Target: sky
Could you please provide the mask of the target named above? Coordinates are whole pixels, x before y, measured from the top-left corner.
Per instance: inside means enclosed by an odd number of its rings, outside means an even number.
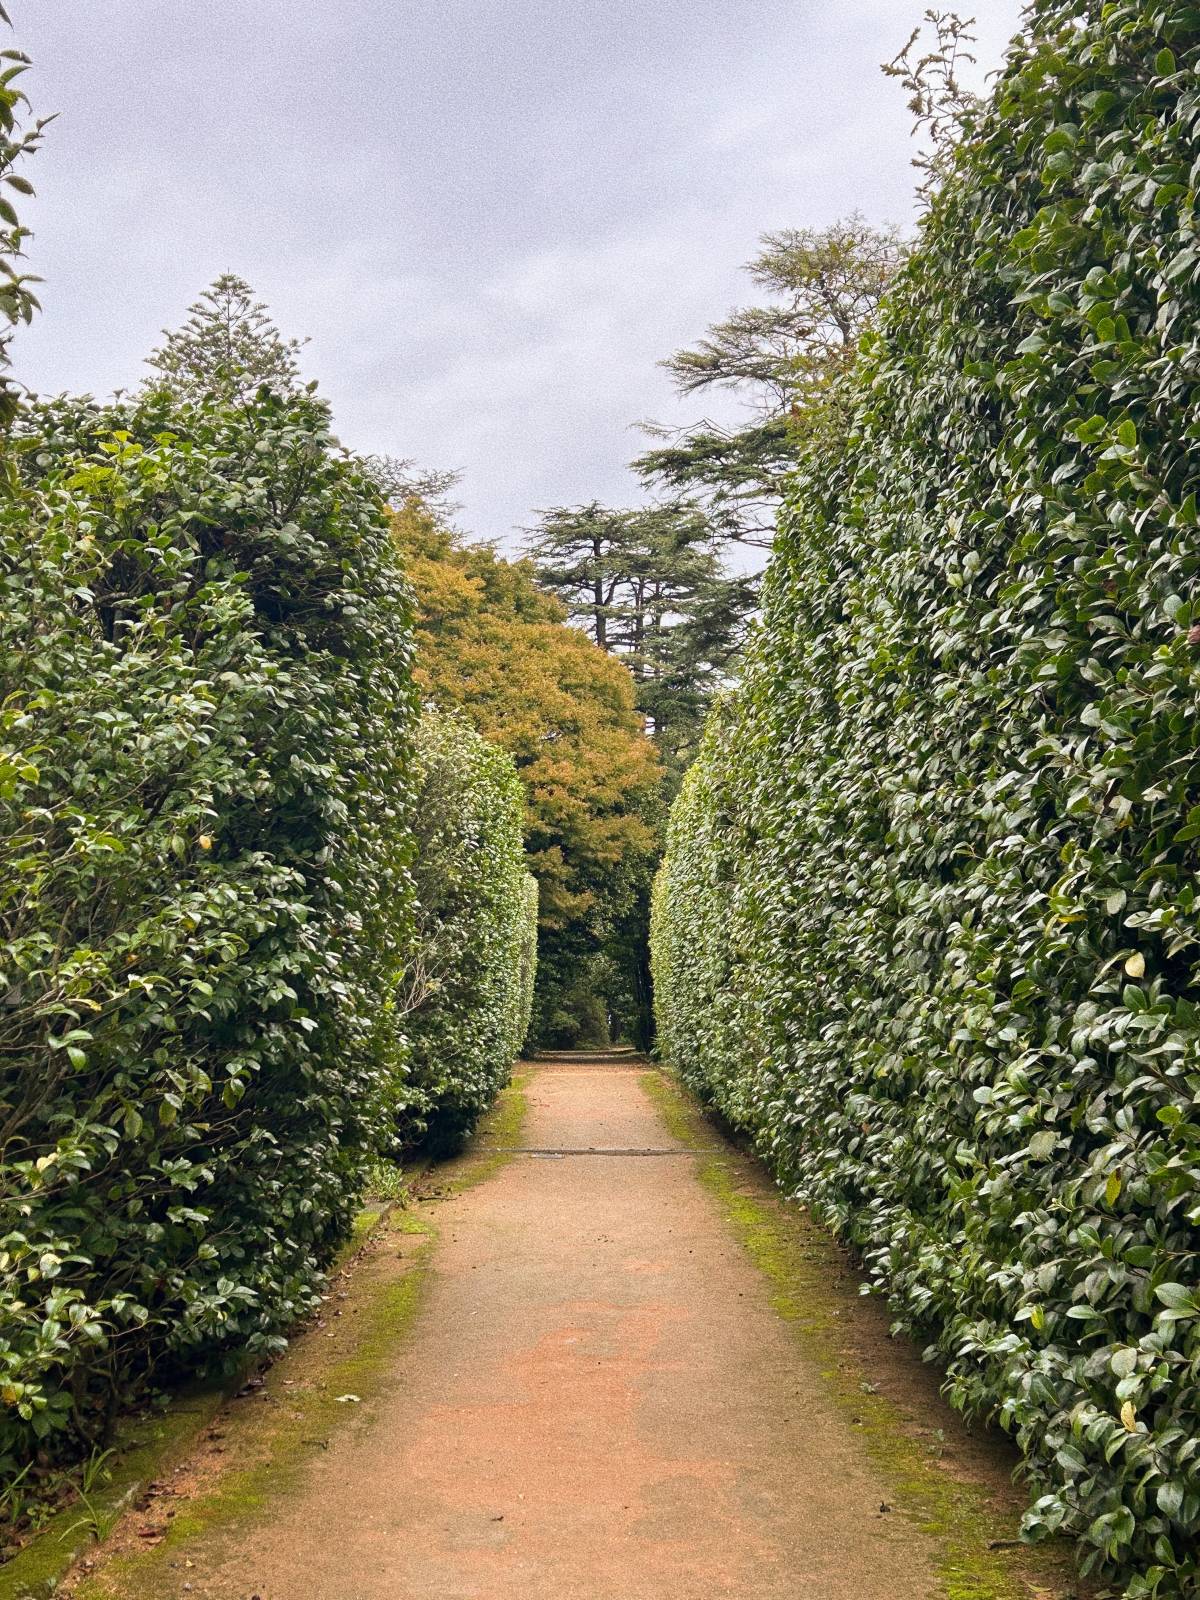
[[[627,505],[642,495],[626,464],[643,446],[640,418],[678,425],[723,408],[678,401],[658,363],[754,293],[742,270],[765,230],[823,226],[857,209],[873,222],[912,223],[911,120],[901,87],[881,74],[924,10],[923,0],[205,0],[7,0],[19,46],[35,59],[26,87],[38,113],[59,112],[33,168],[39,198],[26,205],[44,312],[13,348],[16,375],[34,390],[107,392],[139,381],[143,359],[213,277],[228,270],[247,278],[286,334],[308,338],[302,364],[330,399],[345,444],[461,471],[459,522],[474,535],[513,545],[541,507],[598,500]],[[996,67],[1019,20],[1020,0],[977,0],[979,72]]]

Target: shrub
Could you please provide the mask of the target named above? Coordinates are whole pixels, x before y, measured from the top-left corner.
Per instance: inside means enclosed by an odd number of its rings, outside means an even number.
[[[405,1054],[394,997],[410,919],[407,828],[412,717],[408,600],[375,491],[329,437],[327,412],[310,394],[284,401],[264,391],[241,407],[60,404],[24,421],[24,494],[0,503],[0,1468],[92,1438],[129,1385],[165,1363],[191,1366],[227,1346],[266,1348],[314,1299],[320,1271],[348,1226],[365,1157],[378,1143]]]
[[[412,1064],[397,1117],[401,1142],[451,1146],[461,1141],[504,1084],[528,1031],[536,965],[537,889],[525,866],[523,846],[523,790],[511,757],[481,737],[461,715],[428,707],[421,716],[416,745],[415,851],[416,941],[401,996],[412,1045]]]
[[[1035,1491],[1028,1535],[1061,1528],[1084,1540],[1085,1565],[1123,1576],[1128,1596],[1195,1594],[1200,1523],[1200,1013],[1198,995],[1200,525],[1197,162],[1200,152],[1200,10],[1185,5],[1039,0],[990,104],[974,121],[829,430],[805,449],[781,531],[761,631],[727,727],[715,729],[676,809],[655,912],[655,960],[663,1050],[757,1141],[784,1181],[857,1245],[904,1327],[931,1339],[959,1407],[996,1418],[1018,1438]]]

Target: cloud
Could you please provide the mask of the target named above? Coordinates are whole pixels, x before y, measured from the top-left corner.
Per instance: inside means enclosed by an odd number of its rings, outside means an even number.
[[[45,277],[45,314],[16,347],[22,377],[37,387],[104,390],[138,380],[144,356],[208,281],[225,269],[247,276],[286,332],[311,336],[304,361],[332,399],[340,435],[352,444],[464,469],[465,521],[486,536],[504,536],[542,504],[636,494],[625,464],[641,448],[636,419],[686,420],[657,361],[695,338],[750,291],[741,269],[766,229],[822,225],[856,208],[880,222],[912,216],[909,122],[901,91],[878,73],[919,10],[888,0],[747,0],[731,9],[725,0],[595,0],[585,8],[550,0],[448,0],[436,7],[367,0],[332,9],[316,0],[216,0],[202,13],[149,0],[116,0],[107,8],[29,7],[17,40],[34,55],[36,104],[64,111],[38,161],[34,262]],[[980,57],[996,62],[1021,0],[991,0]],[[138,38],[137,93],[129,93],[128,39]]]

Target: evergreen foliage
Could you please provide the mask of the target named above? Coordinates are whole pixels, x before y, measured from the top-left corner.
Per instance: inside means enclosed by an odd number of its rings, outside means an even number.
[[[676,352],[662,362],[681,396],[724,390],[747,400],[752,415],[740,426],[728,427],[707,419],[678,433],[652,422],[643,427],[658,442],[632,464],[647,483],[670,494],[696,498],[704,508],[712,534],[720,541],[771,548],[776,514],[810,415],[820,409],[830,383],[845,371],[904,253],[898,230],[876,228],[855,214],[822,230],[787,229],[763,236],[759,255],[747,267],[753,281],[768,296],[767,303],[738,308],[710,329],[697,347]]]
[[[768,585],[765,620],[737,698],[720,712],[676,807],[653,916],[657,1000],[664,1053],[761,1147],[783,1180],[856,1245],[903,1327],[931,1341],[958,1407],[995,1418],[1018,1440],[1034,1492],[1028,1535],[1063,1529],[1082,1539],[1087,1565],[1121,1577],[1127,1596],[1194,1596],[1200,1575],[1200,1011],[1198,1007],[1200,528],[1197,174],[1200,169],[1200,9],[1156,0],[1039,0],[989,105],[968,113],[922,233],[839,400],[838,423],[805,445]]]
[[[401,1142],[451,1146],[461,1141],[507,1080],[529,1028],[536,965],[537,886],[523,864],[523,790],[511,758],[478,735],[462,715],[428,706],[422,715],[416,738],[413,873],[416,897],[416,942],[399,995],[412,1050],[399,1125]]]
[[[747,576],[725,573],[707,518],[698,507],[683,501],[622,511],[593,502],[579,507],[557,507],[545,512],[528,545],[540,585],[563,600],[571,620],[586,627],[597,645],[622,659],[633,675],[640,711],[669,772],[678,773],[693,756],[706,709],[744,643],[748,616],[755,602],[755,582]]]
[[[114,1405],[153,1371],[190,1368],[222,1349],[267,1350],[316,1299],[320,1273],[349,1225],[364,1164],[388,1129],[406,1055],[395,996],[410,935],[411,627],[410,604],[375,487],[330,439],[326,408],[312,396],[260,393],[240,403],[61,403],[21,419],[23,490],[0,503],[0,1311],[0,1470],[65,1455],[99,1437]]]
[[[33,153],[40,143],[47,119],[30,123],[27,118],[28,104],[18,82],[30,65],[27,56],[12,49],[0,51],[0,429],[9,427],[17,411],[17,392],[7,374],[9,366],[8,343],[14,327],[29,322],[38,305],[33,286],[39,280],[21,268],[24,244],[29,231],[21,225],[13,197],[32,195],[30,180],[19,169],[25,157]],[[8,26],[9,18],[0,5],[0,25]]]
[[[297,358],[302,343],[282,337],[265,304],[254,299],[251,287],[237,275],[223,274],[210,285],[189,309],[188,321],[179,329],[165,332],[163,344],[146,359],[154,374],[143,386],[149,391],[164,390],[178,400],[197,402],[219,399],[231,404],[247,402],[262,385],[281,395],[296,395],[302,386]]]

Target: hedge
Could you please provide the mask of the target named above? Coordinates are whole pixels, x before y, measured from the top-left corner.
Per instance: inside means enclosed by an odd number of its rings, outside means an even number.
[[[972,118],[915,251],[820,436],[803,449],[742,688],[714,726],[675,809],[654,914],[654,961],[663,1052],[763,1150],[785,1184],[856,1245],[902,1327],[930,1341],[958,1407],[997,1420],[1018,1439],[1034,1495],[1027,1536],[1063,1529],[1081,1539],[1085,1567],[1119,1577],[1128,1596],[1193,1596],[1200,1580],[1200,1025],[1196,883],[1200,872],[1200,348],[1196,184],[1200,171],[1200,7],[1039,0],[988,105]]]
[[[406,1051],[395,997],[410,928],[411,643],[408,598],[376,491],[329,436],[327,411],[311,394],[283,401],[264,392],[243,407],[60,403],[21,422],[22,492],[0,501],[0,1474],[85,1447],[132,1386],[172,1367],[189,1368],[224,1348],[269,1349],[316,1297],[320,1272],[349,1225],[365,1161],[383,1137]]]
[[[460,1143],[506,1081],[529,1028],[536,968],[537,886],[525,867],[523,790],[511,757],[481,737],[461,715],[427,706],[422,715],[416,741],[414,829],[415,840],[416,944],[402,990],[405,1021],[412,1043],[412,1060],[397,1114],[400,1143],[445,1147]]]

